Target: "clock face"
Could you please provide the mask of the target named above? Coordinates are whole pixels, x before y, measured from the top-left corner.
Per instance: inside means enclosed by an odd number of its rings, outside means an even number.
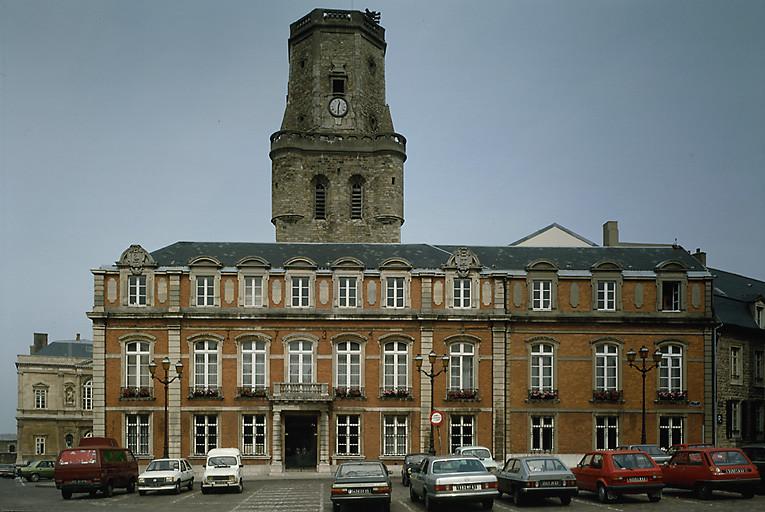
[[[348,104],[344,98],[333,98],[329,104],[329,110],[332,115],[336,117],[340,117],[344,116],[347,112],[348,108]]]

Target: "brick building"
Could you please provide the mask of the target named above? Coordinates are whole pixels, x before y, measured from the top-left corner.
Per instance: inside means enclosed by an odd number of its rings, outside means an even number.
[[[678,246],[619,246],[611,234],[602,248],[557,225],[510,246],[472,247],[399,243],[403,212],[404,138],[395,133],[384,97],[384,32],[373,13],[317,9],[291,25],[289,94],[282,129],[271,137],[273,216],[277,243],[227,243],[179,242],[150,252],[138,245],[129,246],[114,265],[95,269],[93,305],[95,433],[116,437],[144,460],[163,451],[164,389],[151,378],[148,363],[165,357],[184,366],[182,378],[169,386],[169,453],[196,459],[215,446],[241,448],[249,473],[304,468],[324,471],[342,460],[375,457],[396,464],[408,452],[428,449],[431,404],[446,416],[433,441],[439,454],[469,443],[492,447],[496,456],[535,451],[572,453],[639,440],[641,425],[640,375],[627,365],[626,352],[644,346],[662,352],[662,366],[651,373],[647,385],[647,439],[663,444],[710,439],[713,400],[704,378],[711,373],[712,311],[711,274],[694,258]],[[415,357],[432,351],[448,360],[448,370],[431,384],[416,370]]]

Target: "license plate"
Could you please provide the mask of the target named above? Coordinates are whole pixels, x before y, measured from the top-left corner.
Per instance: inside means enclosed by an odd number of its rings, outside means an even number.
[[[481,486],[480,484],[458,484],[452,486],[453,491],[454,490],[478,490],[482,487]]]
[[[722,471],[725,473],[742,473],[747,472],[747,469],[741,468],[732,468],[730,469],[726,469]]]
[[[86,480],[75,480],[71,482],[73,483],[72,484],[80,485],[78,484],[85,484],[89,482]]]
[[[644,477],[632,477],[627,479],[628,482],[642,482],[647,481],[647,477],[643,476]]]
[[[348,489],[348,494],[367,494],[371,492],[371,489],[367,488],[350,488],[352,489]]]
[[[540,484],[541,486],[550,487],[562,486],[562,481],[558,480],[553,480],[549,481],[541,481]]]

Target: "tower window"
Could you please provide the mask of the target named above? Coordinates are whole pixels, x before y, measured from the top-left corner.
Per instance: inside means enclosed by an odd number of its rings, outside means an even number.
[[[363,191],[361,183],[357,182],[354,182],[351,187],[351,219],[362,219],[363,201]]]
[[[317,182],[315,186],[315,219],[326,219],[326,187],[323,183]]]
[[[332,78],[332,94],[345,94],[345,78]]]

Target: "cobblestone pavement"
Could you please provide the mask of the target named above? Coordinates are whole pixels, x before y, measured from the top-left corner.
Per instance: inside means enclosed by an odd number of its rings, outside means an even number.
[[[130,511],[138,510],[199,512],[331,512],[330,491],[331,479],[293,479],[286,477],[246,481],[244,493],[216,493],[202,495],[198,486],[179,495],[169,494],[139,496],[118,491],[113,498],[90,497],[86,494],[75,495],[72,500],[64,501],[51,482],[30,483],[9,479],[0,479],[0,512],[94,511],[108,509]],[[598,502],[594,494],[582,493],[567,507],[562,507],[558,500],[546,500],[530,504],[521,508],[517,507],[505,496],[495,501],[494,510],[498,512],[514,512],[533,510],[591,512],[673,512],[700,511],[711,512],[734,511],[738,512],[765,511],[765,496],[758,496],[748,501],[734,494],[716,493],[712,500],[700,501],[687,492],[667,490],[660,503],[649,503],[645,496],[630,497],[605,505]],[[425,512],[422,503],[410,503],[407,488],[395,480],[391,510],[395,512]],[[479,504],[440,508],[444,512],[465,512],[482,510]],[[372,512],[369,507],[345,508],[345,512]]]

